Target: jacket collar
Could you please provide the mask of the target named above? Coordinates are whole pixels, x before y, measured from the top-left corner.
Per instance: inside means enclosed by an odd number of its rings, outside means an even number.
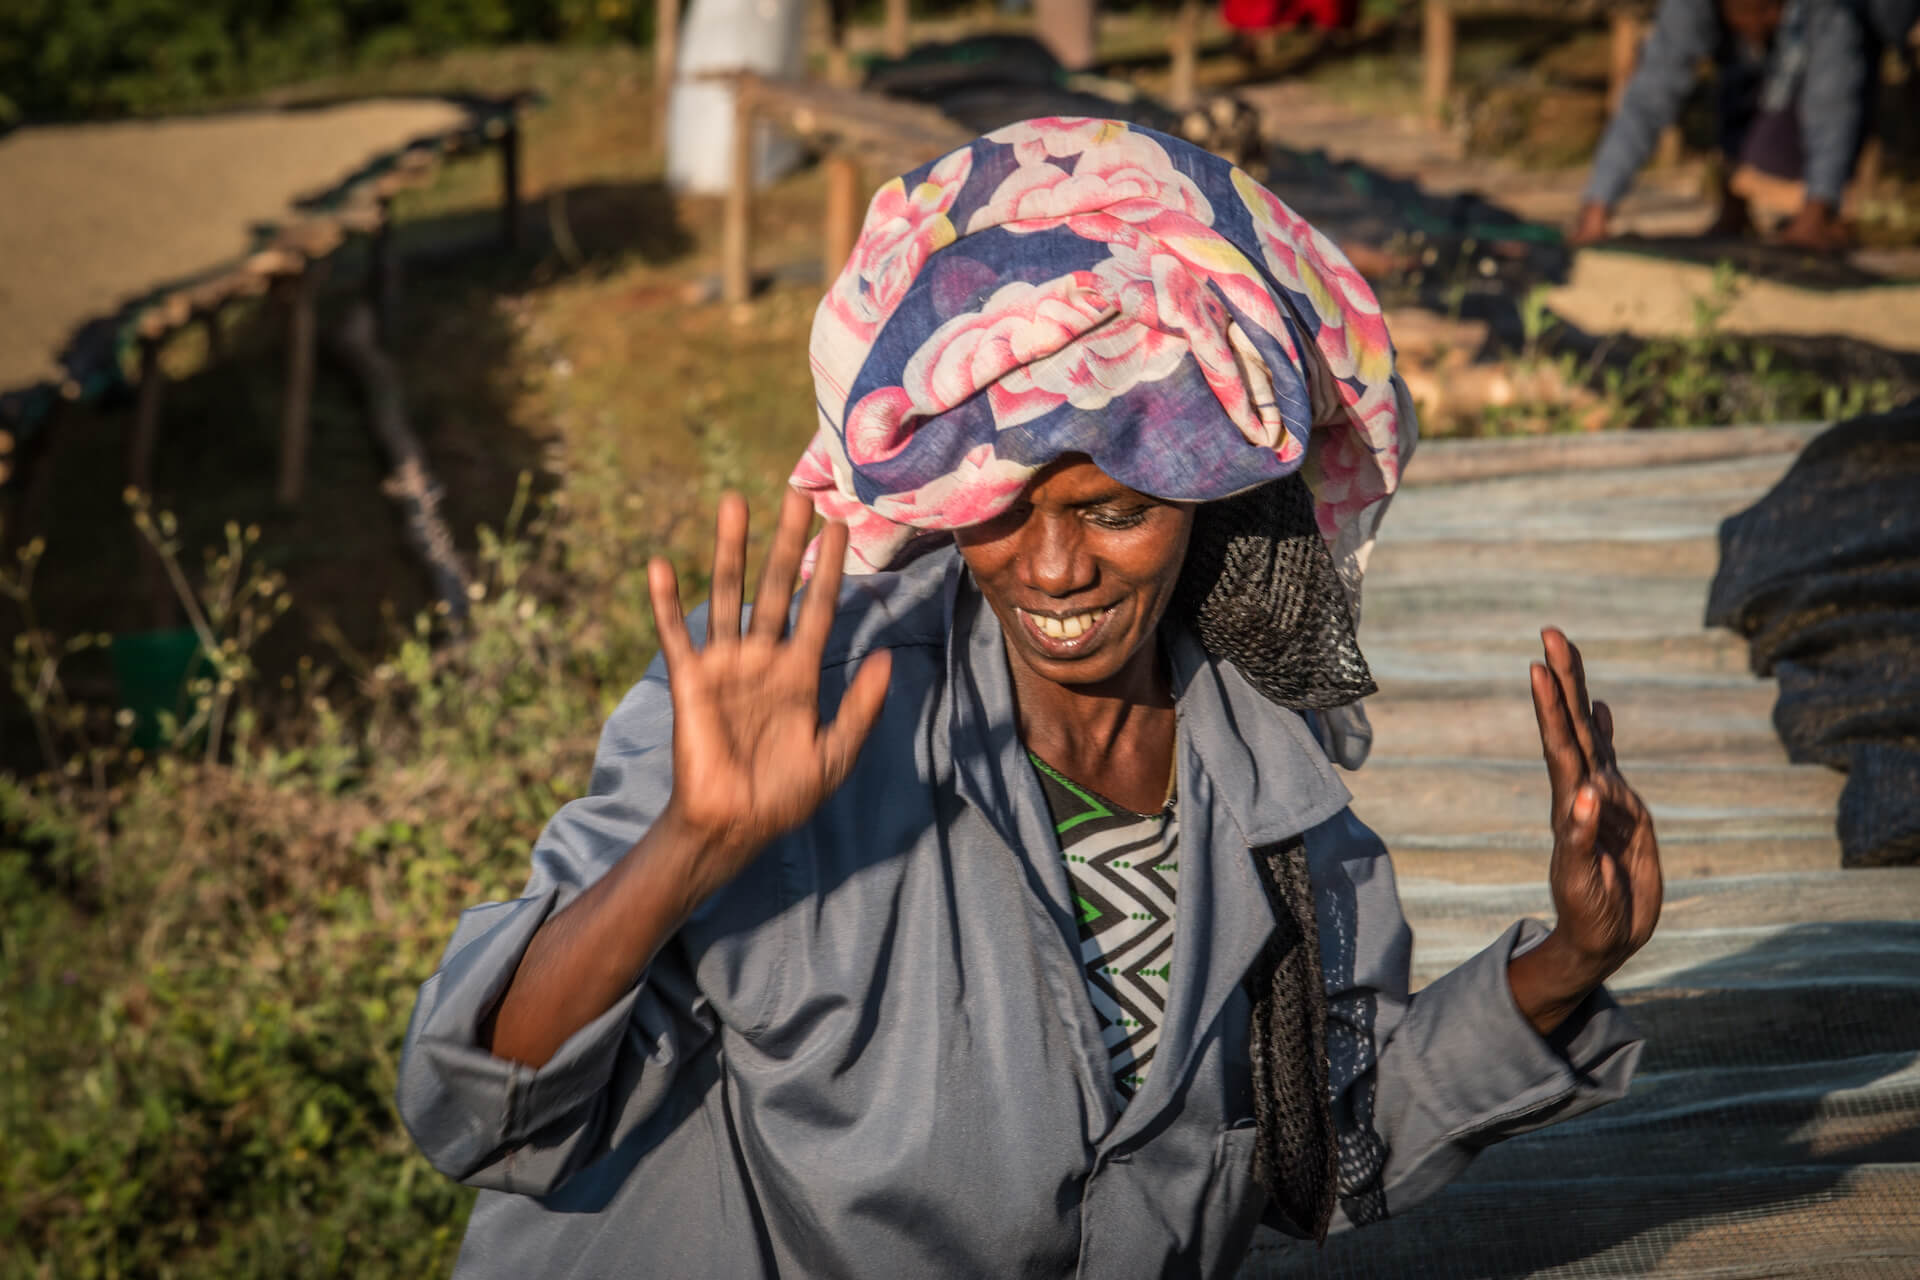
[[[1351,797],[1300,715],[1266,701],[1230,664],[1214,662],[1186,627],[1163,624],[1177,700],[1181,847],[1172,984],[1157,1059],[1145,1085],[1104,1140],[1109,1146],[1143,1130],[1175,1099],[1197,1062],[1203,1040],[1264,946],[1275,922],[1248,850],[1298,834],[1340,813]],[[958,790],[1015,852],[1024,852],[1031,873],[1061,901],[1069,935],[1072,929],[1064,867],[1053,853],[1058,849],[1042,794],[1018,737],[1012,680],[1000,625],[955,554],[948,585],[948,737]],[[1065,942],[1077,965],[1077,941]]]

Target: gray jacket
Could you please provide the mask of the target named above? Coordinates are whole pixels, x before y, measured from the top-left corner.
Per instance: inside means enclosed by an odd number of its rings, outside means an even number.
[[[671,702],[659,662],[627,696],[604,730],[589,796],[565,806],[538,842],[525,897],[466,911],[438,971],[422,986],[402,1060],[399,1109],[436,1167],[481,1188],[457,1272],[465,1276],[1220,1276],[1238,1265],[1265,1205],[1254,1179],[1246,975],[1273,924],[1248,848],[1305,831],[1321,924],[1343,1203],[1358,1218],[1410,1203],[1457,1175],[1478,1148],[1621,1096],[1641,1047],[1623,1014],[1597,991],[1549,1046],[1519,1017],[1504,974],[1510,956],[1545,932],[1530,920],[1415,997],[1407,992],[1411,943],[1385,849],[1347,809],[1348,794],[1300,716],[1275,708],[1179,629],[1167,629],[1178,694],[1182,862],[1170,999],[1155,1067],[1135,1100],[1115,1114],[1100,1028],[1085,989],[1069,885],[1041,792],[1017,737],[1003,635],[952,550],[848,584],[823,668],[823,706],[834,707],[858,658],[881,647],[894,653],[891,696],[851,778],[804,827],[781,839],[694,915],[625,996],[535,1071],[477,1048],[479,1028],[542,922],[620,858],[661,810],[670,790]]]
[[[1796,112],[1804,157],[1807,196],[1837,204],[1849,178],[1863,132],[1867,88],[1876,69],[1870,65],[1867,34],[1854,0],[1791,0],[1774,43],[1764,58],[1756,57],[1723,31],[1717,0],[1661,0],[1652,29],[1642,45],[1638,66],[1602,139],[1585,190],[1586,199],[1611,206],[1621,198],[1651,154],[1662,130],[1676,121],[1702,61],[1711,58],[1720,66],[1722,101],[1740,92],[1739,85],[1756,81],[1759,110]]]

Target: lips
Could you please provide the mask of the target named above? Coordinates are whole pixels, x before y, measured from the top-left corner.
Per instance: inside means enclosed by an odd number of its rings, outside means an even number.
[[[1027,634],[1041,650],[1055,657],[1073,656],[1091,647],[1116,610],[1117,606],[1064,614],[1041,614],[1022,609],[1016,610]]]

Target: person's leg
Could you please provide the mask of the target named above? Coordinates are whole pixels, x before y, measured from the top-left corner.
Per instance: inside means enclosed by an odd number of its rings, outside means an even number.
[[[1720,212],[1706,234],[1717,237],[1738,237],[1750,234],[1754,228],[1747,199],[1732,188],[1733,175],[1742,162],[1760,117],[1761,76],[1756,68],[1745,65],[1740,60],[1722,60],[1718,65],[1716,102],[1720,163],[1719,185]]]

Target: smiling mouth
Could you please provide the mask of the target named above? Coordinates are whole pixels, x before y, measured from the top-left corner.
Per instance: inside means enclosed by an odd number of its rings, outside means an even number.
[[[1057,616],[1040,614],[1021,609],[1016,611],[1030,634],[1048,651],[1060,654],[1068,654],[1087,647],[1116,610],[1118,605]]]

